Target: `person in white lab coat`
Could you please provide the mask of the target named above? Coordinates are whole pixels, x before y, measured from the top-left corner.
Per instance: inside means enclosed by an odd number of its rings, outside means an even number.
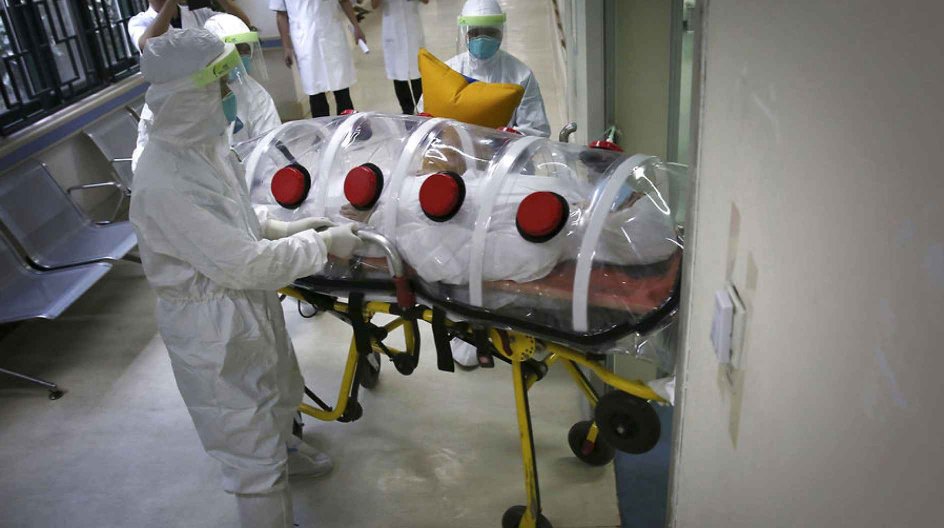
[[[521,85],[525,91],[521,101],[508,125],[522,134],[545,137],[550,137],[550,128],[538,82],[530,68],[511,54],[500,49],[504,32],[506,16],[496,0],[467,0],[459,17],[459,41],[460,53],[445,63],[454,70],[468,77],[481,81],[493,83],[512,83]],[[422,100],[417,107],[422,111]]]
[[[393,81],[395,92],[403,114],[412,115],[422,94],[422,85],[417,60],[419,49],[425,46],[425,37],[418,10],[418,3],[428,4],[428,0],[372,0],[372,9],[382,8],[382,34],[384,58],[387,78]]]
[[[282,124],[275,104],[271,96],[259,82],[267,80],[264,60],[259,42],[258,35],[238,18],[228,14],[216,14],[207,21],[204,27],[225,42],[234,42],[249,75],[245,83],[237,85],[234,89],[240,102],[237,119],[230,131],[230,144],[234,144],[260,136]]]
[[[293,222],[273,221],[252,211],[240,167],[230,150],[225,132],[236,116],[238,101],[231,87],[246,77],[235,45],[224,42],[206,29],[173,29],[148,41],[141,56],[143,78],[151,84],[145,98],[155,114],[150,139],[140,159],[129,215],[137,235],[143,268],[149,283],[157,294],[156,319],[170,358],[176,381],[205,451],[221,463],[224,490],[235,494],[242,528],[286,528],[294,526],[287,474],[292,451],[300,442],[291,434],[293,418],[303,395],[303,383],[276,290],[297,278],[321,271],[329,254],[349,257],[360,244],[349,225],[330,227],[319,234],[314,228],[332,225],[324,219],[309,218]],[[323,465],[330,469],[330,460],[323,456]]]
[[[202,28],[207,20],[218,13],[208,6],[190,10],[187,0],[149,0],[149,8],[137,14],[130,19],[127,26],[129,38],[139,52],[143,51],[145,42],[152,37],[162,35],[171,27],[178,28]],[[136,147],[132,155],[132,172],[136,169],[138,160],[147,143],[153,115],[146,103],[142,109],[138,124],[138,131]],[[248,16],[230,0],[217,0],[219,6],[222,10],[239,18],[248,26],[252,25]]]
[[[312,117],[324,117],[330,114],[326,93],[330,91],[334,93],[337,114],[354,108],[349,89],[356,81],[356,74],[349,42],[345,29],[348,21],[353,27],[355,40],[367,41],[349,0],[269,0],[269,8],[276,12],[276,18],[284,53],[284,60],[287,67],[297,64],[303,90],[309,97]],[[347,23],[342,16],[346,15]]]

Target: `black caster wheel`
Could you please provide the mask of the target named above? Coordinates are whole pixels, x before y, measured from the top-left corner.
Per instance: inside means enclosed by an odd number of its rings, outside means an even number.
[[[353,422],[361,418],[363,414],[363,409],[359,402],[349,402],[345,411],[342,415],[338,420],[339,422],[346,423]]]
[[[403,375],[407,376],[413,373],[416,367],[416,364],[413,356],[406,354],[400,354],[393,356],[392,360],[397,371]]]
[[[600,436],[604,441],[617,450],[633,454],[639,454],[644,453],[652,449],[658,441],[661,433],[661,425],[657,414],[650,404],[646,401],[621,391],[615,391],[606,394],[600,398],[595,410],[595,420],[600,430]]]
[[[525,506],[519,505],[511,507],[507,510],[502,517],[502,528],[518,528],[526,510]],[[537,528],[552,528],[552,526],[548,519],[541,514],[538,514],[537,522],[536,524]]]
[[[65,393],[61,390],[55,389],[57,390],[50,390],[49,393],[48,398],[51,400],[57,400],[61,398],[64,394]]]
[[[363,373],[360,380],[360,385],[366,389],[372,389],[378,384],[381,368],[381,354],[375,351],[364,359],[366,362],[366,368],[362,371]]]
[[[568,434],[568,442],[571,449],[574,454],[578,459],[587,464],[593,466],[602,466],[611,462],[615,457],[615,449],[603,440],[598,433],[595,443],[590,444],[586,439],[593,422],[589,421],[581,421],[573,425]]]

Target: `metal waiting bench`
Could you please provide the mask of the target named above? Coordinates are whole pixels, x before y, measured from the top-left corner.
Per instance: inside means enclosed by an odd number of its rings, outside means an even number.
[[[98,261],[123,259],[136,244],[136,238],[130,222],[126,221],[97,225],[82,213],[59,186],[44,164],[31,160],[0,176],[0,220],[36,267],[47,269],[55,269]]]
[[[112,267],[110,263],[96,262],[57,270],[39,271],[32,268],[20,259],[5,237],[0,236],[0,300],[0,324],[9,323],[38,318],[55,319],[104,275]],[[50,399],[58,399],[63,394],[56,384],[34,377],[0,368],[0,373],[10,375],[42,385],[48,389]]]
[[[130,197],[133,176],[132,167],[132,156],[136,147],[138,119],[133,116],[131,107],[121,110],[115,111],[85,128],[84,133],[88,137],[111,164],[116,178],[112,180],[102,182],[78,185],[68,188],[67,193],[71,195],[75,191],[108,187],[114,187],[121,193],[121,197],[116,205],[110,220],[102,223],[108,223],[113,222],[126,198]]]

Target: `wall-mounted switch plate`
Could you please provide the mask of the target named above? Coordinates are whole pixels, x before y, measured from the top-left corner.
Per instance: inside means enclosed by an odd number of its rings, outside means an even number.
[[[714,311],[711,332],[711,341],[717,358],[720,363],[727,364],[731,362],[731,339],[733,332],[733,321],[734,305],[726,289],[715,291],[715,296]]]
[[[746,309],[737,292],[732,284],[727,284],[724,288],[715,292],[714,312],[711,331],[711,341],[717,358],[720,363],[729,364],[735,368],[739,368],[742,352],[742,345],[745,327]]]

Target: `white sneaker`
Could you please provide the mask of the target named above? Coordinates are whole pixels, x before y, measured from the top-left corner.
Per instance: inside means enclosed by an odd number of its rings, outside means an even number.
[[[288,445],[288,471],[290,477],[305,478],[314,478],[324,476],[330,473],[333,468],[333,463],[330,457],[309,444],[293,436]]]
[[[453,338],[450,344],[454,361],[459,365],[468,369],[474,368],[479,366],[477,348],[474,346],[458,338]]]

